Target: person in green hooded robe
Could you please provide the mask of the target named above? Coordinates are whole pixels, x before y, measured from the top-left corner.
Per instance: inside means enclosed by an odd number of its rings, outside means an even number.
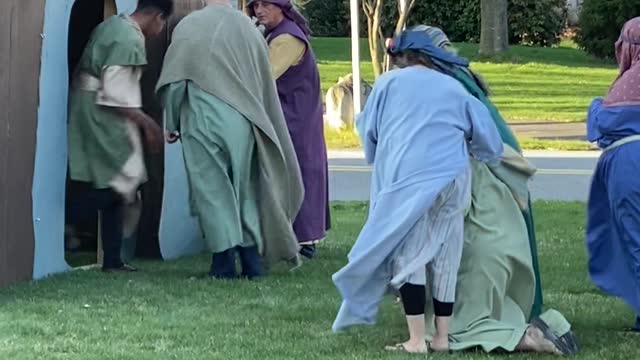
[[[304,194],[300,171],[271,73],[268,48],[264,38],[248,17],[233,8],[228,0],[209,0],[206,7],[187,16],[175,27],[157,87],[164,109],[169,143],[181,139],[189,187],[191,211],[198,220],[209,251],[213,253],[209,275],[221,279],[237,278],[235,256],[239,255],[243,277],[254,278],[264,274],[265,268],[281,260],[299,264],[298,245],[292,224],[301,206]]]
[[[537,170],[521,155],[521,149],[513,133],[490,100],[488,88],[480,78],[468,68],[440,64],[442,69],[458,80],[471,93],[486,105],[503,140],[505,150],[498,165],[483,164],[472,159],[472,203],[465,216],[463,252],[456,290],[456,299],[450,331],[450,350],[457,351],[479,348],[487,352],[498,350],[513,352],[538,352],[562,355],[574,355],[578,350],[576,340],[569,323],[560,313],[552,309],[542,313],[542,296],[538,270],[538,263],[528,182]],[[436,46],[456,53],[445,33],[438,28],[421,25],[411,30],[427,32]],[[435,334],[435,324],[428,325],[427,334]],[[429,305],[425,315],[433,317],[434,310]]]

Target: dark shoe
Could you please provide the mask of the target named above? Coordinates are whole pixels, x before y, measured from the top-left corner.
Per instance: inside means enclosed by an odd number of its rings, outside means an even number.
[[[251,280],[260,277],[264,275],[264,271],[261,257],[256,246],[253,247],[245,247],[247,248],[240,247],[237,249],[240,257],[242,269],[242,277]]]
[[[229,249],[219,253],[212,254],[211,266],[210,267],[209,276],[218,279],[233,279],[237,278],[236,265],[236,254],[235,249]]]
[[[302,245],[300,250],[299,252],[300,254],[308,259],[313,259],[315,255],[316,250],[316,246],[314,245]]]
[[[123,264],[122,266],[115,268],[103,268],[102,271],[108,273],[127,273],[136,272],[139,270],[138,269],[132,266],[127,264]]]

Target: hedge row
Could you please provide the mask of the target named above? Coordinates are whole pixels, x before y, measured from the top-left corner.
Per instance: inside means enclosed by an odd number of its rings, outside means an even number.
[[[546,46],[552,45],[557,43],[566,23],[566,0],[509,0],[510,42]],[[453,41],[478,42],[480,32],[480,0],[418,0],[409,20],[409,25],[426,24],[441,27]],[[350,35],[349,20],[349,1],[341,0],[311,0],[305,5],[303,12],[309,20],[315,37],[344,37]],[[390,35],[393,30],[397,16],[396,0],[385,0],[382,23],[385,35]],[[366,19],[361,11],[360,17],[362,24],[361,29],[367,30],[365,24]]]
[[[581,28],[578,33],[577,42],[584,49],[591,54],[601,58],[614,58],[614,45],[618,38],[621,30],[625,22],[632,18],[640,15],[640,0],[585,0],[583,3],[580,19]]]

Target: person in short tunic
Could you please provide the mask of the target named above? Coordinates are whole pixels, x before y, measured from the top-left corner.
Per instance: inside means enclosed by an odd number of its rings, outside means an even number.
[[[310,31],[305,20],[289,0],[252,0],[247,4],[248,15],[258,18],[258,22],[266,27],[266,36],[269,46],[273,75],[277,82],[278,92],[289,130],[296,152],[305,188],[305,197],[303,205],[293,225],[301,247],[301,254],[308,258],[312,258],[316,250],[316,244],[325,237],[330,225],[330,213],[328,191],[328,165],[323,123],[323,109],[320,79],[315,57],[309,41]]]
[[[142,71],[147,62],[145,48],[145,37],[157,36],[162,30],[166,19],[173,11],[173,0],[140,0],[136,11],[130,16],[125,15],[113,16],[98,26],[93,33],[75,70],[70,92],[68,140],[69,152],[69,177],[82,189],[67,202],[67,218],[70,223],[80,222],[100,210],[104,256],[103,271],[135,271],[133,267],[122,263],[120,254],[123,235],[123,207],[136,201],[138,187],[147,179],[141,134],[146,138],[150,151],[160,150],[163,140],[162,129],[148,116],[142,112],[142,97],[140,83]]]
[[[389,50],[392,62],[397,68],[379,77],[361,115],[357,118],[357,127],[363,142],[366,160],[373,165],[370,211],[368,219],[348,257],[349,263],[334,275],[333,280],[344,300],[333,325],[334,332],[353,325],[374,323],[379,306],[389,285],[400,290],[409,331],[409,341],[388,347],[387,350],[422,353],[429,350],[446,351],[449,347],[449,320],[453,310],[457,272],[462,253],[464,213],[469,204],[471,186],[469,153],[482,162],[497,162],[503,151],[503,145],[486,107],[453,78],[438,71],[433,62],[439,58],[463,66],[469,66],[467,61],[434,46],[428,36],[422,33],[406,31],[396,37]],[[425,343],[426,282],[432,290],[438,330],[430,345]],[[425,91],[425,84],[429,84],[434,91]]]
[[[157,88],[164,107],[168,132],[180,134],[189,186],[191,210],[199,222],[209,251],[213,253],[209,275],[221,279],[236,278],[236,254],[240,257],[243,277],[252,279],[264,275],[263,259],[266,266],[282,260],[297,263],[299,249],[292,224],[302,202],[304,192],[300,172],[277,95],[275,83],[271,76],[267,45],[262,35],[242,12],[234,10],[228,0],[209,0],[208,6],[185,17],[174,30]],[[178,137],[172,136],[169,141],[176,141]]]
[[[640,332],[640,175],[640,94],[640,16],[627,22],[622,29],[619,40],[615,43],[619,74],[605,98],[597,98],[592,102],[587,119],[587,136],[589,141],[596,142],[603,151],[596,168],[592,183],[588,206],[588,214],[586,234],[586,243],[589,255],[589,271],[592,281],[601,289],[611,295],[622,298],[637,315],[633,331]]]

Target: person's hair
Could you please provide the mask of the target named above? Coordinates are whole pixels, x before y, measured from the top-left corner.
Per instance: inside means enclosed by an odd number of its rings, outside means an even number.
[[[412,66],[420,65],[428,67],[433,69],[433,64],[429,57],[416,51],[412,50],[408,50],[391,55],[391,63],[395,66],[399,68],[404,68]]]
[[[139,0],[136,12],[160,12],[163,18],[167,18],[173,14],[174,8],[174,0]]]

